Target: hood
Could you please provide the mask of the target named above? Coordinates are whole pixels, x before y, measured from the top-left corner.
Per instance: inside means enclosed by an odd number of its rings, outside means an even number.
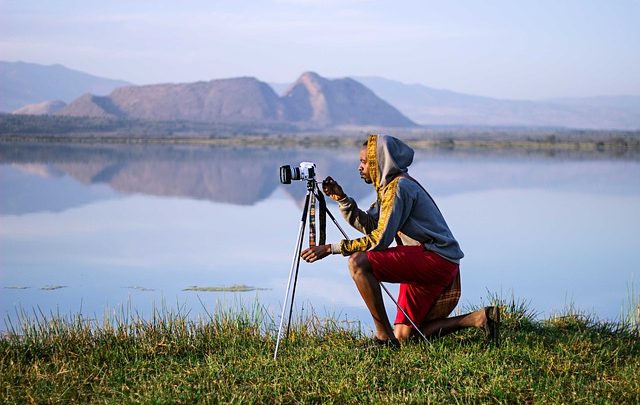
[[[379,191],[392,181],[397,176],[408,171],[408,166],[413,162],[414,150],[402,141],[391,136],[385,135],[370,134],[368,138],[367,149],[367,157],[371,179],[376,190]]]

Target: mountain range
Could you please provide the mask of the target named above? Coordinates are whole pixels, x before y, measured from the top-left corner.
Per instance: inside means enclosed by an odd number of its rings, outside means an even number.
[[[355,79],[372,89],[375,93],[395,106],[406,115],[419,124],[429,125],[493,126],[560,127],[597,129],[640,129],[640,96],[621,96],[549,99],[536,101],[524,100],[509,100],[464,94],[448,90],[436,89],[419,84],[406,84],[378,77],[356,77]]]
[[[177,120],[207,122],[240,123],[295,123],[302,127],[321,128],[349,125],[374,125],[386,127],[409,127],[415,124],[359,82],[349,78],[328,80],[311,71],[301,75],[283,96],[278,96],[269,85],[254,78],[247,77],[213,80],[206,82],[136,86],[125,86],[116,89],[107,96],[84,95],[54,113],[58,115],[107,117],[166,121]]]
[[[165,121],[176,120],[232,123],[295,123],[298,128],[326,128],[340,126],[412,127],[417,124],[431,126],[556,127],[592,129],[612,129],[633,130],[640,129],[640,96],[628,96],[550,99],[538,101],[497,99],[432,88],[421,84],[407,84],[378,77],[364,77],[328,79],[312,72],[303,73],[294,84],[268,84],[255,78],[245,77],[186,83],[137,86],[125,82],[101,78],[65,68],[60,65],[47,66],[20,62],[0,62],[0,110],[20,114],[46,114],[128,118]]]

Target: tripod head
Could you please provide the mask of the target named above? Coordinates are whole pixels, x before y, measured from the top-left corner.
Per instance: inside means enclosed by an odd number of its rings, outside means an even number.
[[[307,184],[306,186],[308,191],[310,191],[314,192],[316,190],[318,182],[313,178],[308,180],[307,179]]]

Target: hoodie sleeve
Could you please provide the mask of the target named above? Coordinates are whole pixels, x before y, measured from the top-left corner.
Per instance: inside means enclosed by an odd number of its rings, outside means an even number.
[[[363,237],[352,240],[342,240],[340,243],[340,253],[345,256],[359,251],[376,250],[381,250],[385,249],[394,241],[395,235],[407,218],[411,210],[411,199],[407,198],[406,191],[399,187],[399,179],[394,180],[384,190],[381,197],[379,218],[376,226],[373,230]]]
[[[347,222],[353,227],[364,234],[368,234],[375,229],[378,218],[378,208],[375,202],[366,212],[361,210],[353,198],[346,197],[338,201],[340,212]]]

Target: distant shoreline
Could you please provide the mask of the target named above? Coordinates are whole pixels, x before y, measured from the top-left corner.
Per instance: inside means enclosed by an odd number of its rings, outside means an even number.
[[[314,147],[329,148],[358,146],[369,132],[392,134],[406,141],[416,149],[471,151],[517,151],[527,153],[569,153],[640,157],[640,130],[598,130],[528,127],[443,127],[389,128],[354,126],[321,129],[278,123],[222,123],[182,121],[155,121],[86,117],[37,116],[0,114],[0,145],[15,143],[110,144],[147,144],[227,146]]]
[[[454,150],[467,151],[514,151],[551,153],[553,152],[640,156],[640,131],[626,131],[532,130],[482,129],[478,130],[466,129],[426,129],[422,131],[414,130],[383,131],[399,137],[416,149]],[[81,133],[53,135],[41,134],[0,134],[0,144],[20,143],[95,144],[148,144],[173,145],[238,146],[307,147],[333,148],[358,146],[370,131],[330,132],[286,134],[209,135],[195,134],[167,135],[134,135],[95,133]]]

